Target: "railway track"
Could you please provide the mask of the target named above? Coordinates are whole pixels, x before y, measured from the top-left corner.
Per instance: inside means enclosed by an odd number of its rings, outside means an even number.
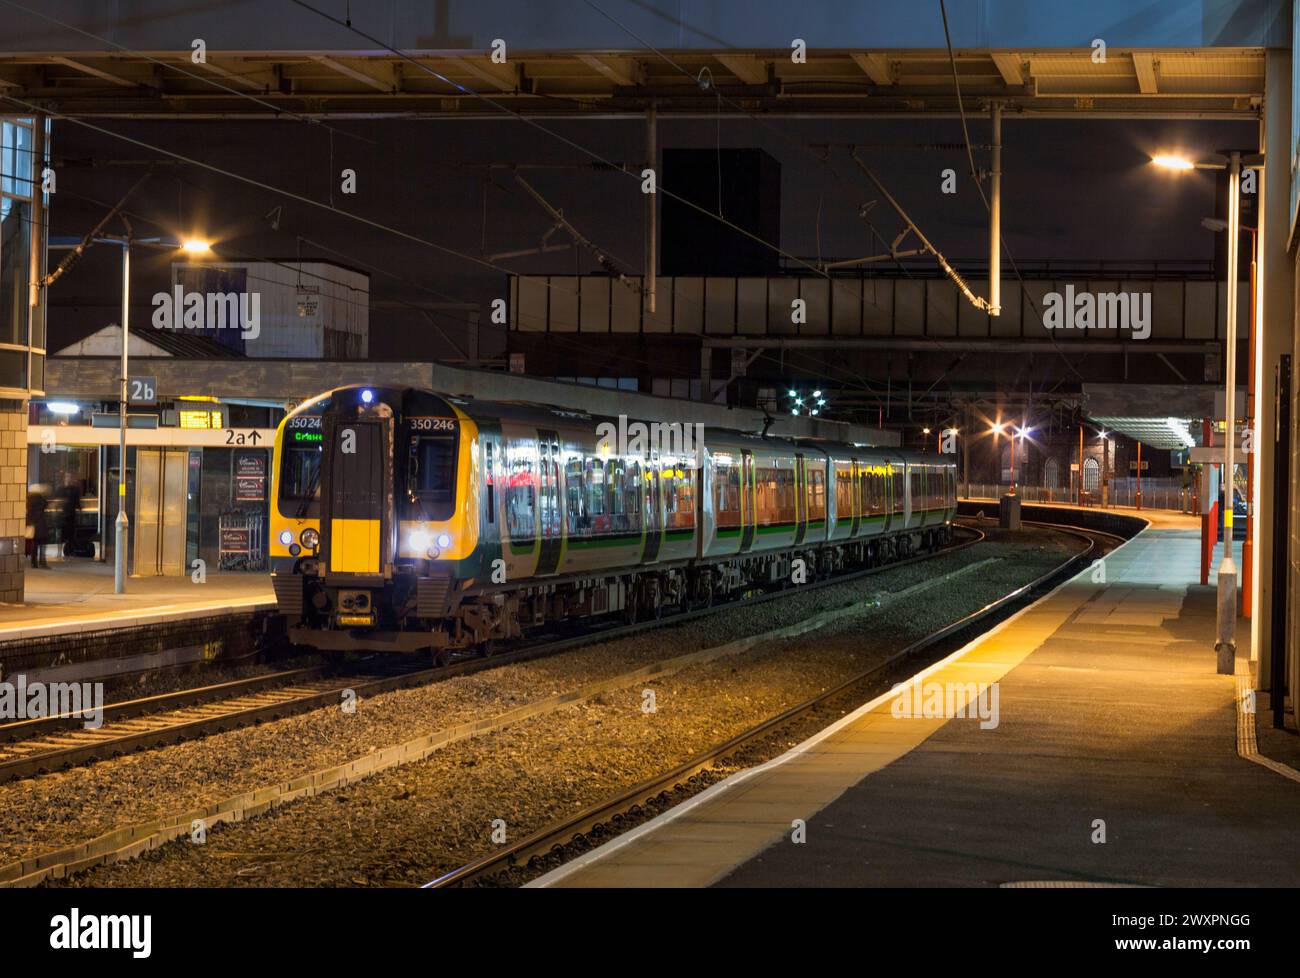
[[[503,847],[425,884],[427,889],[475,885],[511,885],[519,880],[511,874],[536,875],[592,848],[707,786],[700,776],[820,712],[828,714],[827,722],[843,714],[845,702],[862,702],[864,693],[875,689],[908,659],[967,629],[1033,595],[1102,553],[1102,541],[1123,541],[1122,537],[1107,532],[1033,523],[1086,539],[1088,546],[1053,569],[979,609],[919,639],[857,675],[652,778],[519,841]]]
[[[522,645],[485,658],[466,654],[446,665],[423,667],[395,657],[371,657],[353,671],[334,673],[324,664],[104,705],[104,725],[96,729],[85,729],[82,718],[65,715],[37,718],[0,725],[0,782],[41,775],[134,752],[152,749],[316,709],[338,706],[346,689],[362,698],[405,687],[444,680],[489,668],[545,657],[597,642],[620,639],[662,626],[677,625],[747,603],[778,600],[789,592],[779,589],[633,624],[599,624],[573,636],[532,638]],[[936,551],[799,585],[805,591],[844,583],[968,548],[984,540],[986,535],[974,526],[954,524],[970,538]]]

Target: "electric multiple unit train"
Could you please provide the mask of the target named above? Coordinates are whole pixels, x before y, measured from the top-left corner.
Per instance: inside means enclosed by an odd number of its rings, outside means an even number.
[[[467,401],[419,389],[347,386],[318,395],[289,414],[277,429],[269,541],[275,594],[292,642],[324,650],[426,651],[442,657],[455,648],[488,651],[496,640],[516,638],[534,626],[571,618],[621,613],[628,621],[661,615],[665,609],[703,605],[752,589],[831,574],[842,568],[886,562],[947,543],[956,509],[956,467],[944,457],[710,429],[692,441],[689,426],[643,426],[660,437],[610,439],[634,427],[622,420],[533,403]]]

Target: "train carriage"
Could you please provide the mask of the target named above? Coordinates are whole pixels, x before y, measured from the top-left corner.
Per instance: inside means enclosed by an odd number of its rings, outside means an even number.
[[[691,425],[643,426],[674,437],[627,440],[627,418],[606,418],[534,403],[468,401],[415,389],[351,386],[320,394],[287,416],[277,431],[270,556],[276,597],[294,642],[323,649],[445,652],[451,649],[489,646],[548,621],[615,613],[629,620],[789,581],[801,560],[805,579],[900,557],[947,541],[955,511],[955,472],[951,462],[888,450],[713,430],[693,439]]]

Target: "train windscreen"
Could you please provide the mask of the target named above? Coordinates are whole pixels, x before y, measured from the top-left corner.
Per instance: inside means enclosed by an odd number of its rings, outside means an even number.
[[[292,417],[286,424],[281,446],[279,481],[279,508],[282,516],[296,518],[318,518],[319,511],[320,475],[323,439],[320,415]]]

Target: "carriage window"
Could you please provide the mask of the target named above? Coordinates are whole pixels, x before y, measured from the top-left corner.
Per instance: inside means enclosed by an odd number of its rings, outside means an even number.
[[[662,475],[667,514],[666,525],[668,529],[689,529],[694,527],[694,501],[695,469],[664,467]]]
[[[716,468],[713,488],[715,512],[719,528],[739,527],[741,522],[740,503],[740,468],[735,465],[719,461]]]
[[[826,502],[825,495],[824,472],[821,467],[809,467],[808,474],[808,517],[809,521],[825,519]]]
[[[618,481],[616,487],[617,494],[619,498],[618,509],[620,514],[619,527],[620,532],[638,532],[641,528],[641,471],[639,462],[632,460],[619,460],[617,464]]]
[[[835,473],[836,483],[836,515],[839,520],[851,519],[854,515],[852,474],[850,469],[846,467],[842,469],[838,468]]]
[[[587,511],[593,527],[599,528],[607,512],[605,481],[605,462],[600,459],[588,459],[586,465],[586,474],[585,485],[587,493]]]
[[[782,523],[793,523],[796,519],[796,475],[794,469],[776,469],[777,499],[777,520]]]
[[[509,484],[506,497],[506,516],[508,532],[512,539],[531,540],[535,537],[535,464],[528,449],[516,449],[511,454]]]
[[[591,528],[590,518],[587,510],[583,476],[583,459],[575,456],[568,461],[565,472],[565,489],[570,533],[575,536],[589,536]]]

